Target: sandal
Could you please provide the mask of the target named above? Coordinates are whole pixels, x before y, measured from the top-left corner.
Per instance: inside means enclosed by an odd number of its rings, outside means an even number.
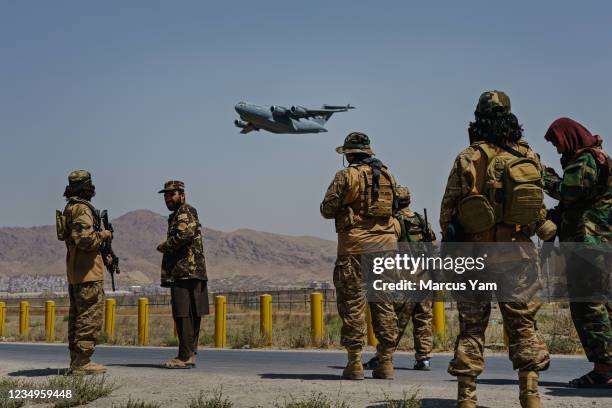
[[[190,365],[190,360],[186,361],[183,361],[178,358],[174,358],[169,360],[163,364],[164,367],[170,369],[189,369],[193,367],[195,365],[191,364]]]
[[[612,380],[612,373],[601,374],[594,371],[590,371],[590,372],[578,378],[574,379],[569,382],[569,387],[580,388],[612,388],[612,382],[609,381]]]

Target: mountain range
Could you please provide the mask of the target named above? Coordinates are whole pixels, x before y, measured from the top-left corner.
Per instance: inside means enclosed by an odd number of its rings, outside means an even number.
[[[306,236],[290,236],[245,229],[227,232],[203,228],[207,269],[211,286],[225,290],[261,289],[273,287],[302,287],[316,281],[330,281],[335,258],[336,243],[332,241]],[[115,230],[113,248],[120,259],[121,273],[117,278],[120,286],[133,285],[155,285],[159,284],[161,256],[155,248],[166,236],[167,218],[148,210],[135,210],[112,221]],[[0,278],[27,276],[63,276],[65,272],[65,244],[56,239],[55,225],[24,228],[8,227],[0,228]]]

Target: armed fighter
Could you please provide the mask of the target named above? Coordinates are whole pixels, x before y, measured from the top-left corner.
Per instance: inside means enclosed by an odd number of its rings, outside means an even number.
[[[236,111],[240,116],[240,119],[234,122],[235,126],[242,129],[240,133],[245,134],[253,130],[258,131],[261,129],[274,133],[302,134],[307,133],[316,133],[327,132],[324,126],[334,113],[347,111],[355,108],[349,104],[344,106],[330,105],[324,105],[319,109],[310,109],[300,106],[291,106],[290,108],[274,105],[268,108],[244,102],[240,102],[234,106]]]

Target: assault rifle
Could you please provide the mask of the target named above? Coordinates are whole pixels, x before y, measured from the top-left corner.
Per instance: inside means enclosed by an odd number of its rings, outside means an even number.
[[[423,242],[432,242],[434,241],[434,237],[428,221],[427,210],[425,207],[423,210],[424,214],[425,228],[423,238],[424,238]]]
[[[119,259],[114,252],[112,248],[112,239],[110,240],[104,240],[100,248],[100,252],[103,259],[104,264],[111,277],[112,290],[116,291],[114,275],[120,273],[119,264]],[[100,218],[102,225],[103,229],[110,231],[111,233],[115,233],[112,225],[109,221],[107,209],[100,212]]]

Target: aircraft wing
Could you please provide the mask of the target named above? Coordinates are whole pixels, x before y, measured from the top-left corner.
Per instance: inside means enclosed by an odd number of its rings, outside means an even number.
[[[243,127],[241,131],[240,132],[241,134],[245,134],[250,132],[252,131],[256,131],[260,130],[251,124],[246,125],[248,126]]]
[[[302,117],[325,116],[330,116],[334,113],[341,112],[345,112],[350,109],[354,109],[356,107],[349,105],[325,105],[320,109],[309,109],[299,106],[292,106],[290,110],[291,114],[295,117]]]

